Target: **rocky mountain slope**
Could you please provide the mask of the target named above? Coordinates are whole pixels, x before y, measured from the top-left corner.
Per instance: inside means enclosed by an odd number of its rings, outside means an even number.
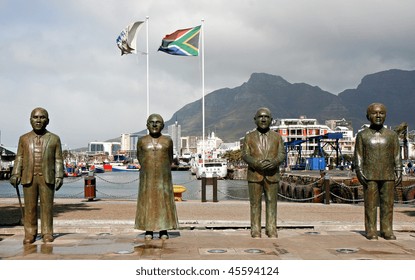
[[[316,86],[311,86],[304,83],[290,83],[278,76],[262,73],[253,73],[247,82],[235,88],[225,88],[214,91],[205,96],[205,127],[206,133],[213,131],[225,141],[235,141],[244,136],[247,131],[255,127],[253,117],[257,109],[264,106],[270,108],[274,118],[297,118],[302,115],[311,118],[316,118],[321,123],[328,119],[343,119],[352,120],[355,133],[360,128],[362,124],[367,123],[366,116],[366,107],[373,102],[382,102],[388,107],[387,125],[395,126],[405,121],[411,127],[415,127],[415,121],[410,115],[415,104],[415,71],[389,70],[365,76],[356,89],[348,89],[337,95],[323,90]],[[193,135],[198,136],[202,134],[202,101],[201,99],[186,105],[175,113],[170,120],[166,121],[166,127],[178,120],[182,129],[182,135]]]

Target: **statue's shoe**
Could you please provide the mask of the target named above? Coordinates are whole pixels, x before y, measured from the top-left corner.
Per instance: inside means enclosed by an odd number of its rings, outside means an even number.
[[[367,239],[370,240],[376,240],[378,239],[378,235],[375,233],[367,233],[366,236]]]
[[[50,234],[45,234],[43,237],[43,242],[48,243],[50,243],[54,241],[54,237]]]
[[[31,244],[35,242],[36,236],[26,236],[23,241],[23,244]]]
[[[392,233],[382,233],[381,236],[386,240],[396,240],[396,236]]]

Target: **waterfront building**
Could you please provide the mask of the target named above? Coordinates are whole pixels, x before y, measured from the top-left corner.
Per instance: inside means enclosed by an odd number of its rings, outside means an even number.
[[[341,152],[341,155],[352,155],[354,150],[354,142],[353,131],[351,128],[344,126],[336,126],[332,129],[326,124],[319,124],[317,119],[311,119],[304,116],[296,119],[292,118],[286,119],[274,119],[271,129],[280,133],[285,143],[294,143],[288,150],[287,161],[287,165],[304,164],[306,158],[321,156],[321,149],[329,158],[327,164],[331,166],[330,158],[334,158],[337,154]],[[339,133],[342,135],[340,139],[332,139],[321,137],[329,133]],[[348,123],[344,120],[337,120],[332,122],[328,122],[330,125],[335,124]],[[346,124],[350,125],[351,123]]]
[[[341,133],[343,137],[339,140],[339,145],[341,149],[342,154],[345,155],[353,155],[354,152],[355,138],[353,134],[353,130],[347,127],[341,126],[336,126],[333,131],[339,133]]]
[[[180,138],[181,142],[181,155],[184,156],[186,155],[187,157],[190,155],[196,154],[197,152],[197,147],[198,137],[194,136],[183,136]]]
[[[133,146],[131,142],[131,134],[129,133],[124,133],[122,134],[121,135],[121,150],[123,151],[127,151],[132,149],[131,147]]]
[[[125,134],[121,134],[121,148],[120,152],[129,158],[134,159],[136,159],[136,151],[138,139],[146,135],[147,134],[139,133],[123,133]]]
[[[219,152],[220,150],[222,154],[223,153],[230,151],[233,151],[240,150],[240,142],[233,142],[229,143],[221,143],[219,147],[218,148]]]
[[[292,118],[288,119],[275,119],[270,129],[278,132],[282,137],[284,142],[305,141],[300,144],[304,156],[308,157],[314,154],[318,146],[317,139],[311,137],[328,134],[326,133],[330,132],[334,132],[326,125],[318,124],[317,119],[312,119],[304,117],[301,117],[296,119]]]
[[[219,150],[218,152],[218,147],[224,142],[218,137],[216,137],[214,132],[212,132],[208,137],[203,140],[204,139],[199,139],[197,143],[197,154],[203,155],[202,154],[204,149],[206,159],[213,158],[218,158],[220,154]]]
[[[353,131],[352,121],[347,120],[343,118],[344,119],[338,120],[326,120],[325,123],[329,128],[333,130],[337,127],[341,126],[342,127],[346,127],[351,131]]]
[[[354,152],[355,138],[353,134],[353,130],[352,121],[344,119],[336,120],[326,120],[325,123],[330,129],[337,133],[341,133],[343,136],[343,138],[339,139],[339,144],[343,155],[348,155],[352,156]]]
[[[119,142],[89,142],[88,145],[88,152],[86,152],[90,155],[104,154],[108,156],[112,156],[118,153],[121,149],[121,143]]]

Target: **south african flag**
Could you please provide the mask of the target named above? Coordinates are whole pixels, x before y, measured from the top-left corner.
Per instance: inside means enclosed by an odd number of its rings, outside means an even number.
[[[172,55],[187,56],[199,56],[199,37],[201,26],[197,26],[193,28],[182,29],[175,31],[175,32],[165,36],[162,40],[161,45],[158,50],[165,52]]]

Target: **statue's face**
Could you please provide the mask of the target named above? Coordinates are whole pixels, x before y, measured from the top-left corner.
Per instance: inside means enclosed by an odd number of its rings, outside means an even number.
[[[255,118],[255,122],[258,128],[262,130],[266,130],[270,127],[272,120],[272,118],[270,112],[267,110],[259,110],[256,115]]]
[[[32,127],[35,132],[41,132],[45,130],[47,125],[48,125],[49,121],[47,114],[47,113],[42,110],[37,110],[33,111],[30,118],[30,122]]]
[[[386,108],[380,104],[376,104],[369,109],[368,114],[368,119],[371,123],[372,124],[379,126],[383,126],[384,123],[386,118]]]
[[[164,127],[164,123],[162,119],[156,115],[151,115],[153,116],[150,116],[147,122],[147,128],[150,134],[155,135],[160,134],[162,130]]]

